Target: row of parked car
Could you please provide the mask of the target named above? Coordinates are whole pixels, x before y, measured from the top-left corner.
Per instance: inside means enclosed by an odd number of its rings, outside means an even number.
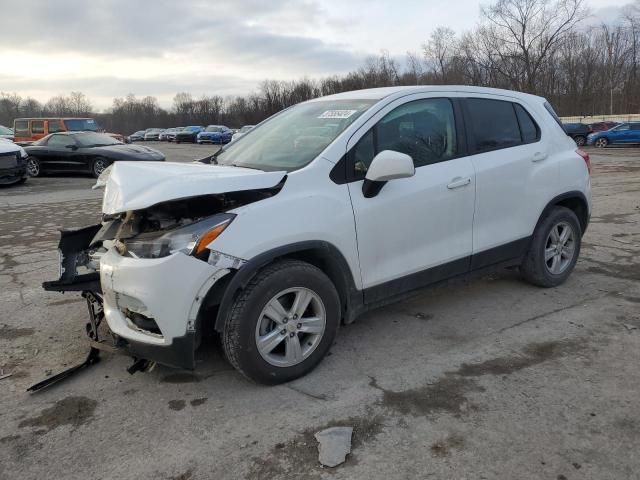
[[[178,143],[219,144],[226,144],[238,139],[252,129],[254,125],[246,125],[239,129],[231,129],[222,125],[210,125],[206,127],[202,126],[197,126],[175,127],[166,129],[158,128],[150,128],[133,133],[128,138],[130,142],[139,141],[165,141]]]
[[[626,122],[622,123],[610,121],[604,121],[590,124],[578,123],[564,123],[563,126],[567,134],[572,137],[578,146],[591,145],[595,146],[599,148],[603,148],[611,144],[640,144],[640,122]]]

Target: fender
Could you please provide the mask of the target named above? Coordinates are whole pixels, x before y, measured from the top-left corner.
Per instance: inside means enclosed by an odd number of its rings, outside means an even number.
[[[583,237],[588,226],[590,219],[589,205],[586,196],[580,191],[569,191],[555,197],[550,201],[547,204],[541,213],[535,227],[537,227],[541,220],[546,216],[550,209],[559,204],[562,204],[568,200],[578,199],[584,211],[583,216],[576,212],[575,212],[581,225]]]
[[[222,296],[214,329],[220,333],[224,328],[224,322],[238,292],[245,288],[260,269],[277,259],[286,257],[299,259],[314,264],[323,270],[333,282],[340,297],[342,314],[345,323],[350,323],[363,309],[363,293],[356,288],[350,268],[346,260],[337,247],[325,241],[304,241],[278,247],[262,253],[251,259],[238,270],[230,280]]]

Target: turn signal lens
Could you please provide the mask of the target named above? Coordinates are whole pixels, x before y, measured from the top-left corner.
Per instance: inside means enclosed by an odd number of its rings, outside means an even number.
[[[208,245],[216,239],[226,228],[229,225],[230,221],[227,221],[216,226],[201,236],[198,240],[194,248],[193,252],[197,255],[205,251]]]

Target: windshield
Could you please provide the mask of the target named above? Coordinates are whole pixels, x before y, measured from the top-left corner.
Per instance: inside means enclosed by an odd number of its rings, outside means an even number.
[[[64,119],[64,125],[68,131],[97,131],[98,127],[94,119]]]
[[[205,131],[210,132],[223,132],[225,129],[223,127],[215,126],[208,126],[205,130]]]
[[[78,134],[73,136],[81,147],[93,147],[113,145],[118,145],[122,143],[108,135],[97,133],[87,133],[83,134]]]
[[[13,135],[13,131],[10,129],[6,127],[2,126],[0,126],[0,135]]]
[[[229,144],[216,158],[219,164],[252,168],[269,171],[285,170],[292,171],[303,167],[312,161],[319,154],[342,132],[373,104],[376,100],[329,100],[309,102],[297,105],[281,112],[254,129],[248,141]]]
[[[183,131],[195,131],[200,129],[202,127],[196,126],[188,126],[183,129]]]

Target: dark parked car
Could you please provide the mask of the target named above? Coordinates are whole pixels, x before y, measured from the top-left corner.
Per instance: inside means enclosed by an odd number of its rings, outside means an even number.
[[[90,132],[62,132],[51,134],[25,148],[28,155],[27,164],[27,169],[30,176],[38,176],[47,171],[58,172],[86,172],[98,177],[108,165],[115,161],[165,161],[164,155],[156,150],[145,146],[131,145],[124,144],[105,134]]]
[[[175,140],[176,143],[185,143],[183,142],[192,143],[196,143],[197,139],[197,135],[204,130],[204,126],[186,126],[181,132],[176,133]]]
[[[640,122],[631,122],[629,123],[623,123],[607,131],[594,132],[587,137],[587,145],[593,145],[599,148],[603,148],[611,144],[640,144]]]
[[[581,123],[564,123],[563,126],[567,135],[571,137],[575,142],[579,146],[585,146],[587,137],[592,131],[590,125]]]
[[[590,128],[592,132],[596,132],[609,130],[615,127],[621,123],[617,122],[609,121],[604,121],[602,122],[597,122],[589,124]]]
[[[27,180],[26,168],[27,162],[27,155],[24,149],[18,145],[8,140],[0,139],[0,185],[5,185],[23,183]]]

